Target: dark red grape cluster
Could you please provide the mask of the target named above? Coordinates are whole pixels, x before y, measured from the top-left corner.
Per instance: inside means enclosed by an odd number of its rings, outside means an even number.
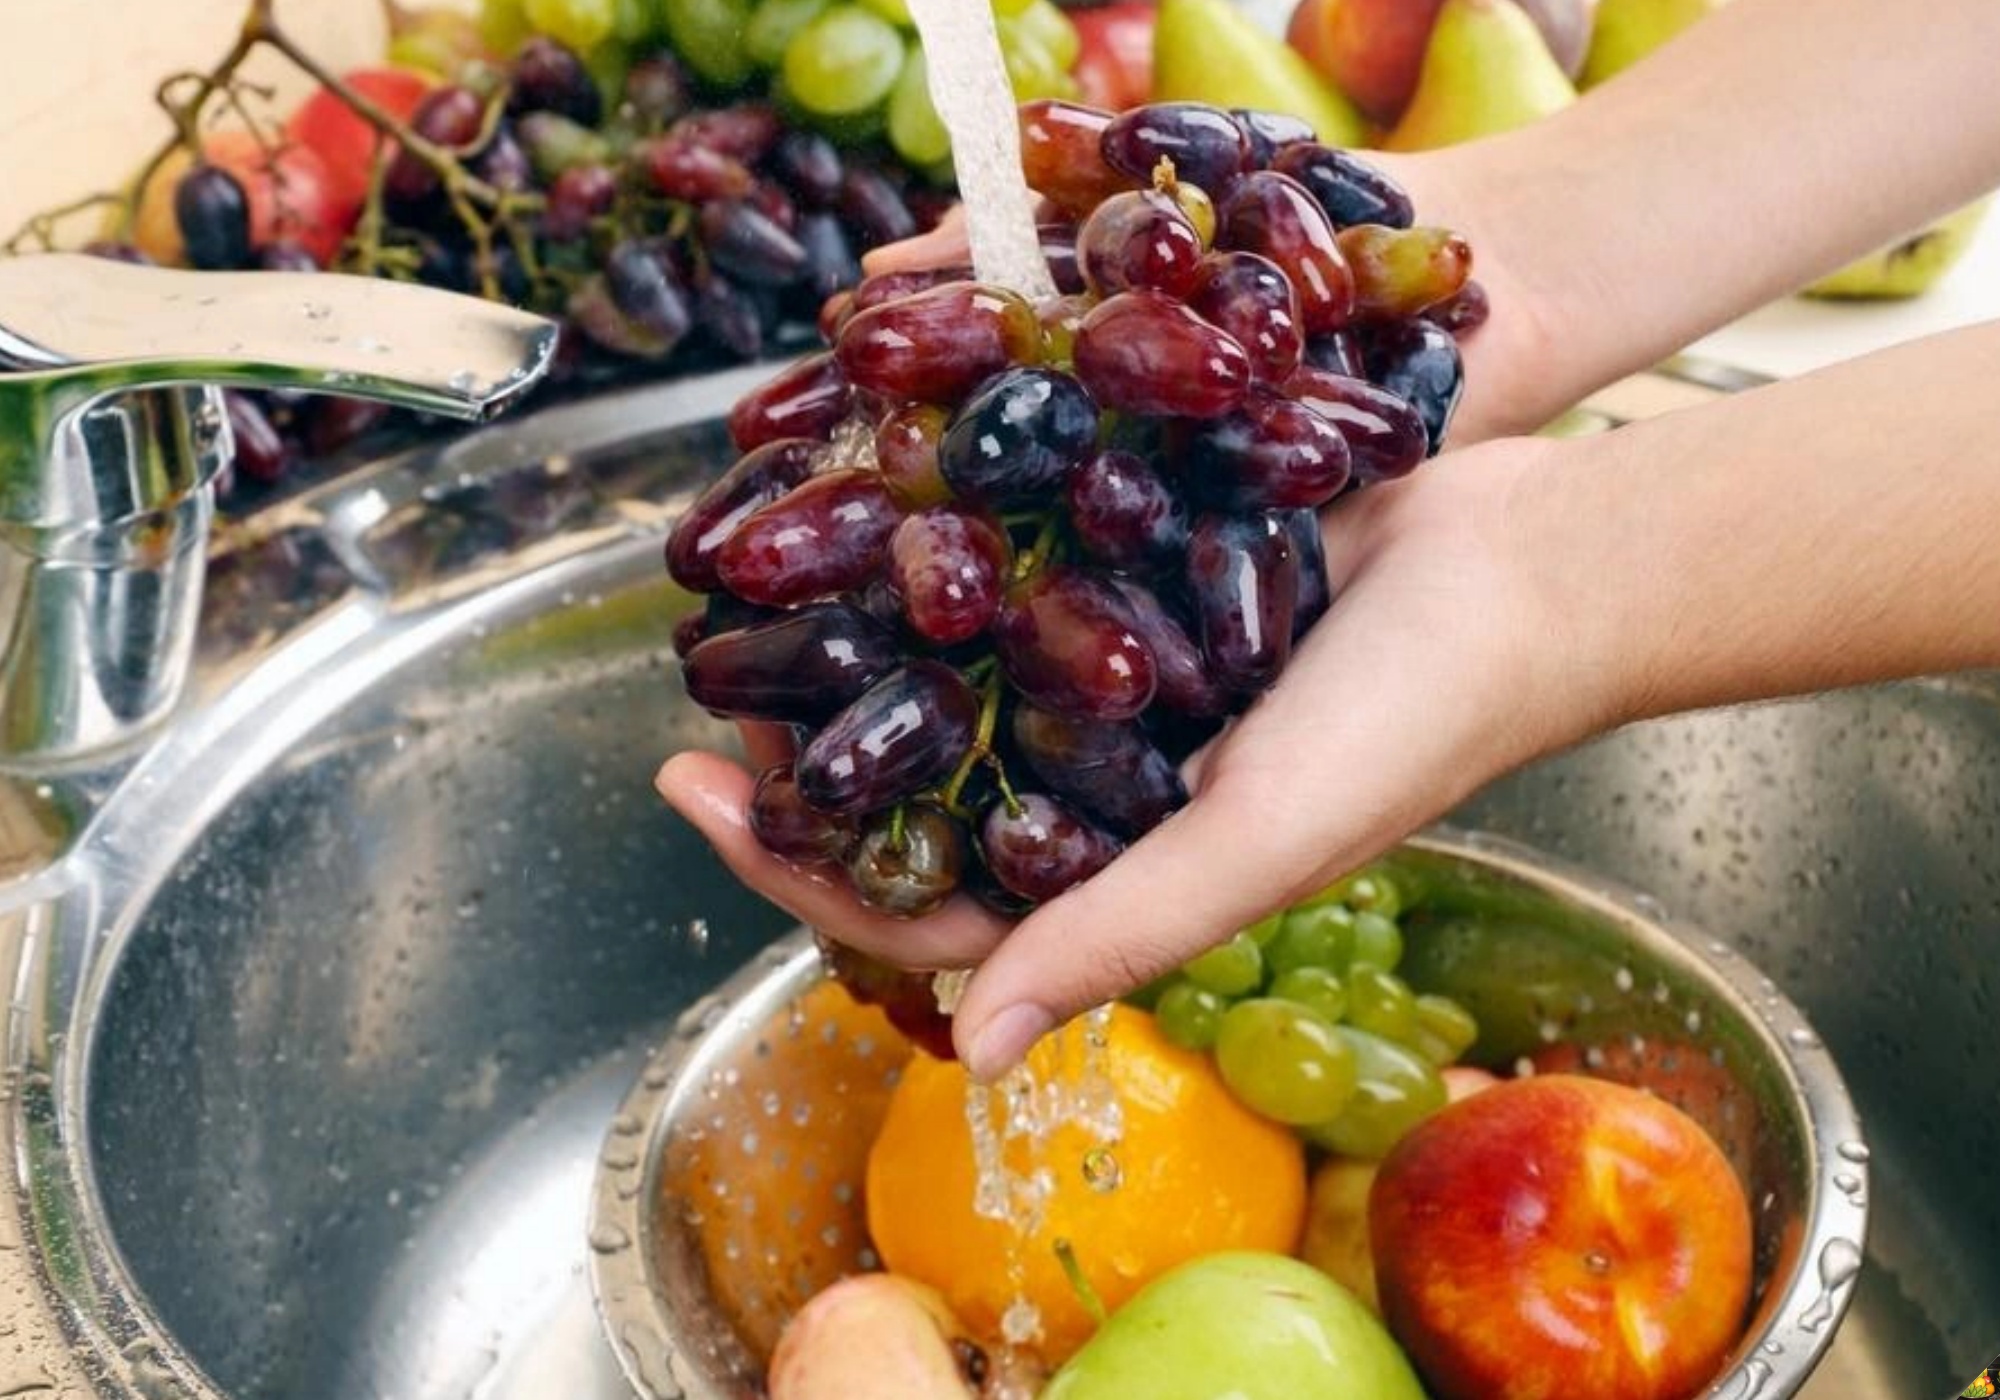
[[[564,319],[566,332],[555,381],[648,367],[674,374],[757,359],[785,346],[808,343],[819,307],[860,280],[860,254],[930,228],[947,205],[948,191],[918,179],[883,148],[842,149],[762,99],[714,103],[665,48],[631,66],[619,102],[609,104],[582,59],[553,39],[536,35],[499,71],[479,67],[425,95],[410,116],[410,130],[456,156],[469,174],[510,201],[478,240],[438,169],[406,150],[393,155],[380,173],[381,205],[368,270],[505,301]],[[238,431],[237,471],[254,482],[275,482],[303,456],[323,457],[382,420],[380,408],[237,393],[229,409]],[[201,165],[180,181],[175,208],[191,261],[198,267],[312,269],[319,264],[295,241],[251,247],[249,208],[239,183],[226,170]]]
[[[792,862],[843,867],[862,901],[895,916],[924,915],[961,888],[993,909],[1017,916],[1086,879],[1187,800],[1177,764],[1278,679],[1298,639],[1332,604],[1316,510],[1342,493],[1406,475],[1442,444],[1464,377],[1455,337],[1484,320],[1467,244],[1453,233],[1414,225],[1411,201],[1393,181],[1288,118],[1175,102],[1114,115],[1052,100],[1022,107],[1026,178],[1054,213],[1041,235],[1058,296],[1039,306],[957,268],[877,275],[826,304],[820,322],[832,348],[794,364],[736,406],[729,425],[741,458],[686,511],[665,547],[671,577],[707,599],[676,636],[689,695],[714,714],[793,726],[797,759],[759,776],[750,818],[763,845]]]

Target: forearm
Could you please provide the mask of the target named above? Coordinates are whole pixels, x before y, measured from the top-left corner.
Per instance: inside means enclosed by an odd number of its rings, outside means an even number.
[[[1593,389],[1655,362],[1708,332],[2000,184],[2000,101],[1995,100],[1995,58],[2000,55],[2000,6],[1989,0],[1935,0],[1920,16],[1876,0],[1736,0],[1655,55],[1553,118],[1498,138],[1420,158],[1407,170],[1427,219],[1461,227],[1505,282],[1490,340],[1472,348],[1465,421],[1470,436],[1531,429]]]
[[[1991,385],[2000,381],[2000,323],[1903,346],[1695,411],[1645,422],[1606,436],[1550,446],[1546,472],[1527,473],[1513,500],[1527,542],[1520,552],[1557,626],[1575,630],[1550,642],[1587,661],[1584,684],[1602,684],[1602,715],[1617,720],[1922,674],[2000,665],[2000,444]]]

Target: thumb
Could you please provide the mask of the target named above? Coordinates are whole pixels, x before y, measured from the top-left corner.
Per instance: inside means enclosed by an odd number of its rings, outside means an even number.
[[[1041,1036],[1076,1014],[1141,987],[1304,891],[1319,864],[1313,852],[1274,839],[1242,840],[1248,829],[1270,834],[1303,828],[1283,792],[1266,790],[1262,781],[1223,774],[1190,805],[1160,825],[1094,876],[1035,911],[1006,936],[974,975],[954,1015],[954,1034],[961,1058],[972,1076],[987,1081],[1010,1069]],[[1229,878],[1217,878],[1217,855],[1229,851]]]

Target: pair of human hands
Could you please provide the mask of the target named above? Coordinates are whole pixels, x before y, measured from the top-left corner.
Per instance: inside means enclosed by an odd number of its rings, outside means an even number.
[[[1185,764],[1190,803],[1091,878],[1012,925],[962,895],[923,920],[895,920],[867,910],[842,882],[786,864],[763,849],[747,826],[754,771],[789,758],[789,738],[778,726],[744,726],[749,771],[720,756],[692,751],[671,757],[656,778],[662,796],[701,830],[739,879],[823,934],[889,962],[925,970],[977,966],[954,1015],[957,1050],[973,1074],[988,1078],[1010,1068],[1041,1035],[1077,1013],[1136,989],[1272,911],[1340,877],[1444,812],[1495,775],[1586,732],[1604,705],[1561,662],[1562,608],[1539,587],[1518,505],[1547,445],[1504,439],[1446,454],[1404,480],[1351,495],[1323,513],[1327,568],[1337,602],[1300,645],[1279,683]],[[964,258],[963,232],[953,221],[932,236],[885,252],[873,265],[941,265]]]

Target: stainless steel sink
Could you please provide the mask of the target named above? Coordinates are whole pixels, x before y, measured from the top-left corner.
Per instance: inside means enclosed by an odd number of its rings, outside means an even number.
[[[3,1142],[21,1176],[0,1214],[0,1392],[251,1400],[591,1400],[627,1394],[588,1301],[586,1206],[592,1166],[619,1098],[678,1012],[787,926],[742,890],[650,792],[652,768],[674,747],[729,739],[681,696],[666,640],[682,606],[657,564],[661,531],[725,450],[716,415],[756,372],[596,399],[414,452],[272,509],[227,540],[213,577],[199,687],[161,744],[134,765],[0,791],[0,847],[68,853],[0,888],[0,974],[10,980]],[[1871,1131],[1871,1251],[1850,1316],[1808,1396],[1919,1396],[1956,1390],[2000,1345],[2000,1058],[1987,1048],[2000,946],[2000,687],[1979,680],[1906,686],[1646,725],[1511,778],[1455,815],[1637,885],[1750,954],[1826,1033]],[[1709,390],[1684,379],[1656,385],[1671,399]]]

